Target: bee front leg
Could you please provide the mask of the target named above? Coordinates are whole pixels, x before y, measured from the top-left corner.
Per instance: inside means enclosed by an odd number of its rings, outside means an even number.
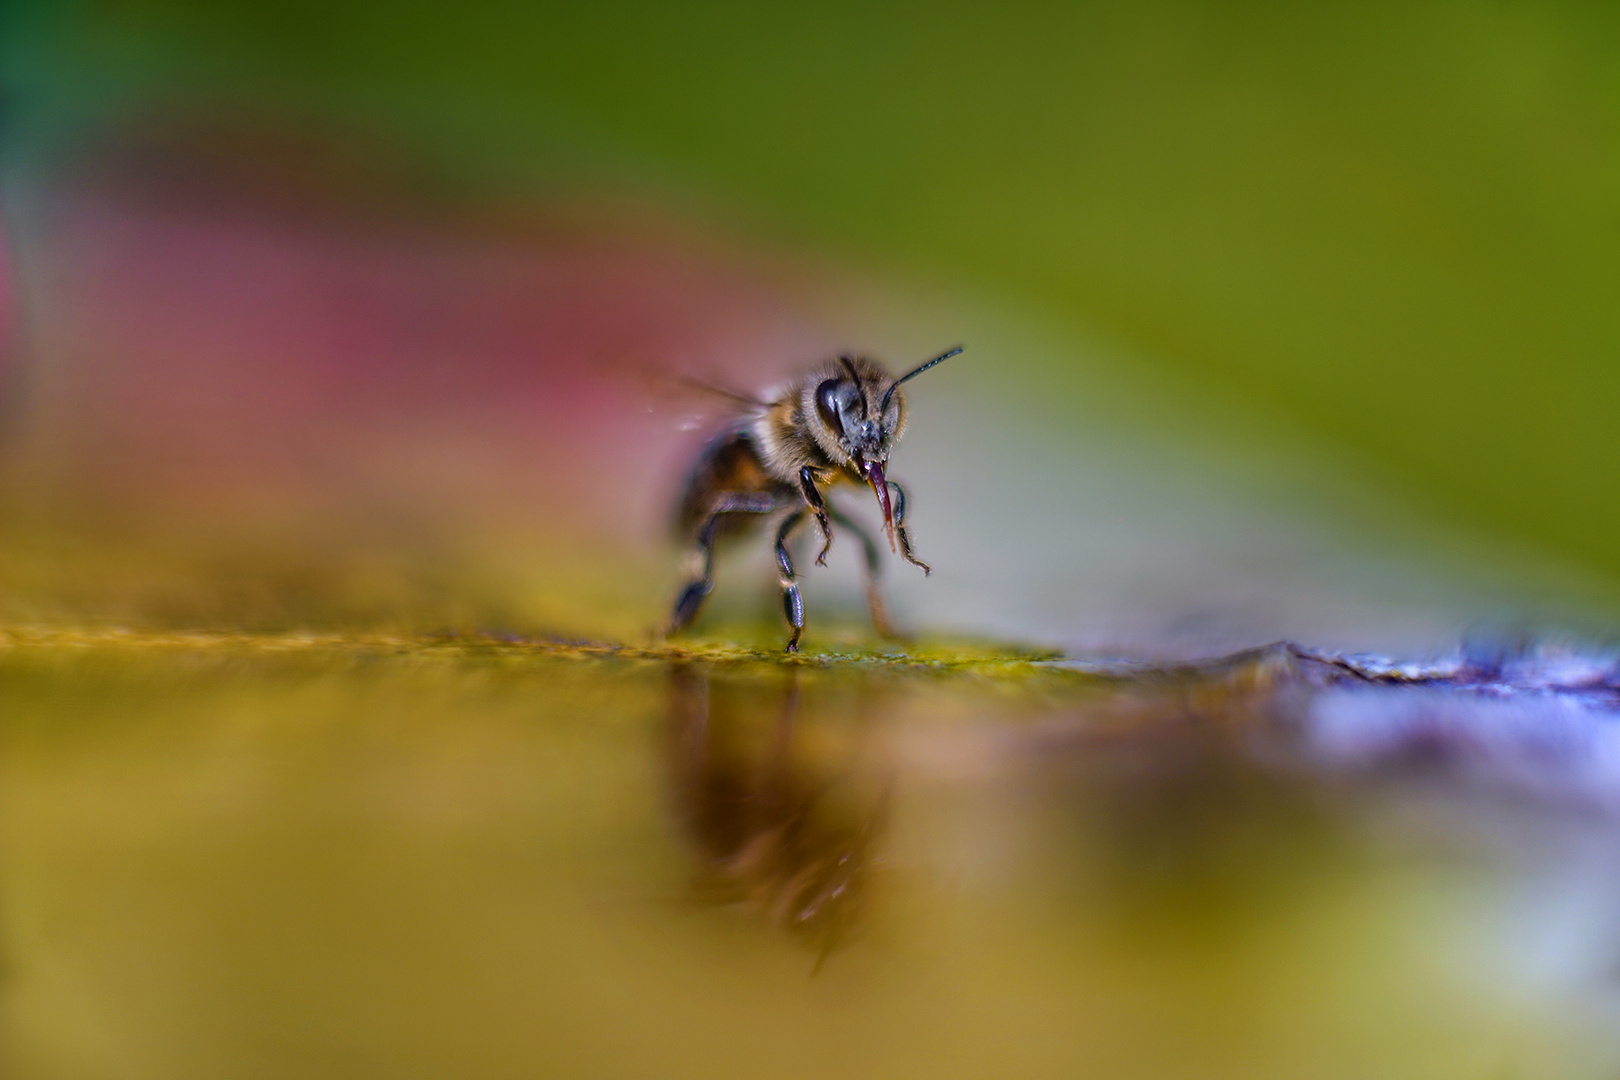
[[[931,574],[931,566],[915,556],[909,535],[904,523],[906,507],[906,499],[904,491],[898,483],[889,480],[886,485],[891,491],[893,507],[893,518],[902,556],[908,562],[922,569],[926,576]]]
[[[823,540],[823,545],[815,560],[817,565],[826,566],[825,560],[832,543],[832,531],[826,502],[816,485],[812,471],[807,465],[801,469],[799,475],[801,492],[808,507],[815,513],[817,525]]]
[[[834,507],[829,507],[831,517],[841,526],[854,533],[862,546],[864,555],[864,568],[865,596],[871,619],[878,634],[886,639],[899,640],[903,638],[891,622],[879,584],[881,565],[881,550],[872,535],[858,523]]]
[[[693,561],[688,580],[675,602],[668,633],[676,633],[686,628],[696,618],[713,586],[713,547],[722,515],[729,513],[770,513],[780,505],[774,497],[747,493],[723,493],[715,499],[709,514],[695,536],[691,557]]]
[[[803,606],[791,557],[787,545],[795,531],[803,524],[806,510],[802,508],[794,511],[784,520],[777,531],[774,550],[780,572],[780,580],[783,593],[783,613],[791,629],[791,636],[785,651],[791,653],[797,652],[803,625]]]

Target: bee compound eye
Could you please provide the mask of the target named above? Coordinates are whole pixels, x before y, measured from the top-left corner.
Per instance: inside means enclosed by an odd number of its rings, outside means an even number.
[[[841,437],[845,434],[840,412],[840,390],[843,384],[841,380],[829,380],[820,384],[815,395],[818,414],[825,424]]]

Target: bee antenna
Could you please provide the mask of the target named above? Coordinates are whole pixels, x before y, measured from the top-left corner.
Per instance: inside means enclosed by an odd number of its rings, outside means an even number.
[[[840,355],[839,360],[854,382],[863,417],[866,415],[867,410],[862,381],[858,372],[854,366],[850,357]]]
[[[880,408],[880,414],[886,411],[889,402],[898,386],[904,383],[946,360],[963,352],[964,346],[957,346],[922,364],[895,380],[890,386],[884,396]]]

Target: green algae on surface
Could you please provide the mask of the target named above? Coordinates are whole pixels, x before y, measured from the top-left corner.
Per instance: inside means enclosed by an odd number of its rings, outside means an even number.
[[[131,630],[118,628],[0,627],[0,649],[84,649],[262,653],[307,652],[326,655],[385,654],[403,657],[478,656],[511,658],[606,659],[723,664],[750,664],[779,667],[857,665],[948,672],[1011,673],[1033,669],[1031,665],[1058,657],[1054,652],[1025,648],[998,648],[982,644],[933,642],[918,648],[820,652],[809,647],[795,654],[726,643],[677,640],[632,644],[551,636],[534,637],[512,634],[459,634],[414,635],[379,633],[273,633]]]

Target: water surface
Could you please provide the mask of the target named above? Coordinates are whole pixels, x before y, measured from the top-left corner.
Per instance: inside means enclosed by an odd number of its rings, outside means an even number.
[[[1602,775],[1566,785],[1556,749],[1516,747],[1500,693],[1469,743],[1442,733],[1484,700],[1478,690],[1375,680],[1284,649],[1191,669],[1103,668],[966,654],[919,662],[867,653],[784,662],[738,651],[596,650],[555,644],[174,638],[68,644],[58,635],[0,650],[0,1065],[17,1077],[425,1076],[1606,1076],[1614,1071],[1616,853]],[[1354,745],[1334,735],[1365,694],[1418,695],[1377,701],[1376,715],[1415,718]],[[1450,722],[1421,695],[1450,695]]]

